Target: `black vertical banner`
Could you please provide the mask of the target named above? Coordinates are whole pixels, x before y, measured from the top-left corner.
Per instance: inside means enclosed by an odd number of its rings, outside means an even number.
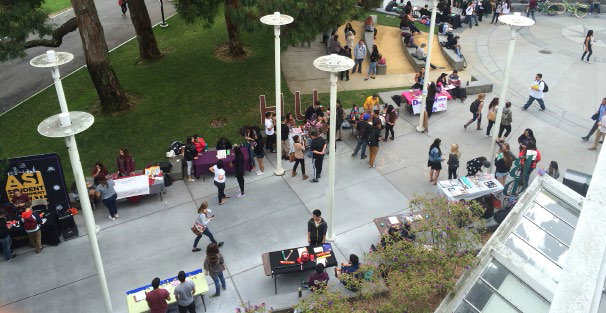
[[[5,198],[10,202],[13,196],[13,190],[18,189],[23,193],[28,195],[32,200],[45,198],[47,201],[49,210],[57,212],[61,216],[70,206],[68,191],[66,185],[59,155],[55,153],[43,154],[9,159],[6,176],[6,183],[2,190],[6,196]]]

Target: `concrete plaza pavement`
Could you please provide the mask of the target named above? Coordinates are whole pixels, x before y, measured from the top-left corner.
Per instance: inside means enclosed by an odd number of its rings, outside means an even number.
[[[94,214],[100,229],[98,236],[115,313],[126,312],[125,291],[149,283],[153,277],[175,276],[178,271],[202,268],[203,252],[191,253],[194,236],[189,229],[196,218],[195,208],[203,201],[208,201],[216,217],[209,225],[217,240],[226,242],[221,250],[226,259],[228,287],[219,298],[205,298],[208,312],[233,312],[241,300],[255,304],[263,302],[277,308],[297,303],[297,289],[309,273],[277,277],[278,295],[274,295],[273,280],[263,273],[260,253],[306,245],[306,223],[314,209],[326,210],[328,159],[324,161],[324,174],[319,184],[302,181],[300,171],[296,177],[288,176],[291,163],[283,162],[287,175],[274,177],[275,154],[267,154],[265,176],[246,173],[246,198],[236,199],[237,185],[233,176],[228,175],[226,192],[232,197],[225,205],[217,206],[216,190],[210,178],[191,183],[180,181],[169,187],[164,202],[157,196],[146,197],[139,204],[119,203],[120,219],[108,221],[106,209],[101,204]],[[576,56],[564,53],[576,42],[561,34],[563,28],[595,20],[560,17],[539,17],[537,25],[518,38],[508,97],[513,103],[513,130],[508,141],[517,152],[516,138],[528,127],[533,128],[543,160],[538,166],[545,169],[551,160],[558,160],[562,175],[568,168],[591,174],[598,154],[587,150],[589,144],[580,141],[592,124],[590,118],[602,97],[606,95],[603,73],[605,64],[598,59],[606,54],[596,45],[594,52],[596,59],[592,64],[581,63]],[[336,159],[335,251],[339,262],[344,262],[350,253],[361,255],[377,242],[379,234],[373,223],[373,218],[407,210],[408,202],[415,194],[436,193],[435,187],[428,182],[427,156],[428,148],[435,138],[442,138],[442,151],[447,152],[450,144],[458,143],[462,154],[462,163],[482,155],[489,156],[490,139],[472,125],[465,131],[462,126],[469,118],[470,97],[465,103],[449,101],[447,111],[433,114],[427,134],[416,132],[418,116],[401,115],[395,127],[395,141],[381,142],[376,168],[369,168],[365,161],[349,156],[356,143],[349,131],[343,131],[344,141],[337,144]],[[67,307],[74,312],[100,312],[103,307],[81,215],[77,215],[80,237],[45,249],[38,255],[27,249],[17,251],[20,255],[14,262],[0,264],[0,302],[20,312],[64,312]],[[470,65],[466,71],[483,74],[495,83],[494,93],[487,95],[488,100],[499,94],[509,29],[483,22],[480,27],[462,29],[463,51]],[[542,72],[551,90],[546,96],[547,111],[539,112],[536,104],[525,112],[519,109],[528,96],[527,89],[536,72]],[[331,288],[340,288],[330,269]],[[312,173],[310,159],[306,159],[306,171]],[[542,40],[547,46],[540,46],[531,35]],[[546,55],[537,51],[547,49],[553,53]],[[199,246],[209,244],[204,236]],[[443,170],[439,178],[445,179],[447,174]],[[463,165],[458,174],[465,175]],[[198,303],[199,313],[203,304]]]

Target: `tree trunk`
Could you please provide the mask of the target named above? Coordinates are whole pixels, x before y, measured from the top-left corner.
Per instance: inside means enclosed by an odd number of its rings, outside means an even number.
[[[152,61],[159,59],[162,55],[158,47],[156,39],[153,32],[152,26],[144,0],[128,0],[128,6],[130,10],[130,14],[133,25],[136,31],[139,46],[140,58],[141,60]]]
[[[230,15],[231,12],[236,12],[239,8],[239,0],[224,0],[224,14],[228,36],[229,40],[228,40],[230,55],[235,56],[239,56],[245,53],[240,40],[238,25],[237,24]]]
[[[78,27],[82,42],[88,71],[96,89],[100,102],[103,113],[110,113],[125,110],[128,106],[128,100],[109,61],[108,50],[104,35],[103,29],[98,17],[95,5],[93,0],[70,0],[78,22]]]

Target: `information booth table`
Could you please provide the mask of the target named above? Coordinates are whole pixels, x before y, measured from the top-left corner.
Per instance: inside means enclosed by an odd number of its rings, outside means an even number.
[[[502,185],[493,175],[485,173],[478,173],[477,175],[471,176],[464,176],[458,179],[439,181],[437,185],[438,191],[441,194],[445,195],[450,201],[468,200],[467,201],[476,199],[483,196],[496,193],[501,191],[505,188]]]

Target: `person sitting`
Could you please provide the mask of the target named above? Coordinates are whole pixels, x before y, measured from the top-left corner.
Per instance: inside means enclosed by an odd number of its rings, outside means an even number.
[[[31,206],[31,201],[30,197],[26,194],[21,192],[19,189],[16,188],[11,191],[13,191],[13,195],[11,201],[12,204],[15,212],[13,213],[17,214],[21,214],[26,208]]]
[[[444,22],[438,26],[439,32],[442,35],[447,35],[450,31],[451,33],[453,28],[452,25],[450,23]]]
[[[164,288],[159,288],[160,283],[160,279],[156,276],[152,281],[151,286],[152,284],[153,290],[146,293],[146,301],[150,309],[150,313],[166,313],[168,309],[167,301],[170,301],[171,299],[170,293]]]
[[[341,268],[335,268],[335,277],[338,278],[342,273],[352,274],[357,272],[360,266],[358,256],[352,253],[349,257],[349,263],[343,263],[341,264]],[[341,283],[345,285],[346,283],[342,280],[341,279]]]
[[[479,172],[482,172],[482,167],[490,168],[491,164],[487,159],[487,158],[482,156],[474,159],[467,162],[466,166],[467,172],[467,176],[471,176],[475,175]]]
[[[426,43],[422,43],[421,45],[416,48],[416,50],[415,57],[420,60],[425,61],[426,61],[427,57],[424,50],[426,46]],[[438,68],[434,65],[430,63],[430,64],[431,69],[435,69]]]
[[[446,73],[442,73],[436,81],[436,86],[438,93],[440,93],[442,92],[444,88],[446,88],[448,84],[447,83],[446,78],[447,74]]]
[[[323,125],[320,118],[319,118],[316,113],[312,114],[311,118],[307,120],[306,124],[303,127],[303,129],[309,132],[316,131],[320,133],[323,128]]]
[[[311,105],[313,106],[309,106],[305,112],[305,119],[306,121],[310,120],[313,114],[316,114],[316,117],[320,117],[325,115],[324,114],[321,108],[321,104],[320,101],[316,101]]]
[[[423,89],[423,85],[425,77],[425,69],[423,66],[418,73],[417,72],[414,78],[415,83],[412,87],[412,89],[420,90]]]
[[[376,39],[377,34],[377,30],[375,26],[373,18],[370,16],[368,16],[365,21],[365,31],[368,32],[373,32],[374,34],[374,39]]]
[[[97,177],[98,176],[108,176],[109,174],[109,173],[106,167],[99,161],[97,161],[92,171],[92,175],[93,179]]]
[[[447,38],[447,42],[440,42],[441,45],[446,48],[455,50],[456,54],[460,57],[461,57],[460,48],[460,44],[459,46],[458,41],[460,37],[460,35],[454,35],[450,32],[446,34]]]
[[[206,144],[204,139],[197,134],[193,134],[194,144],[197,152],[200,153],[204,151],[206,147]]]
[[[411,34],[412,34],[416,33],[421,34],[421,33],[420,29],[417,28],[414,22],[414,18],[412,17],[411,13],[407,13],[402,19],[401,28],[403,27],[402,23],[410,28]]]
[[[425,17],[429,17],[431,16],[431,12],[428,8],[428,4],[425,4],[424,8],[421,8],[419,11],[420,15]]]
[[[224,137],[220,137],[220,138],[217,142],[216,146],[216,150],[223,150],[232,149],[232,144],[228,139]]]
[[[329,277],[328,273],[325,272],[325,268],[324,264],[320,263],[318,263],[315,268],[315,272],[311,274],[307,282],[307,284],[310,290],[314,291],[321,288],[326,288],[328,283]]]
[[[461,85],[461,81],[457,70],[454,70],[452,74],[450,75],[449,76],[448,80],[448,84],[454,86],[454,88],[449,90],[450,93],[453,98],[460,98],[463,102],[465,98],[460,96],[461,92],[460,91]]]
[[[385,10],[387,12],[394,12],[396,7],[397,7],[397,2],[394,0],[392,0],[386,5]]]
[[[398,227],[392,226],[387,229],[384,234],[387,236],[382,236],[380,244],[384,247],[389,243],[397,242],[403,239],[413,241],[417,238],[412,232],[410,223],[407,222],[403,224],[403,228],[401,229]]]
[[[119,150],[119,155],[116,160],[117,168],[118,169],[117,173],[119,177],[125,177],[134,175],[135,169],[135,164],[134,159],[126,147]]]
[[[359,106],[355,105],[354,105],[351,110],[349,116],[349,120],[353,122],[360,120],[360,117],[361,115],[359,111]]]

